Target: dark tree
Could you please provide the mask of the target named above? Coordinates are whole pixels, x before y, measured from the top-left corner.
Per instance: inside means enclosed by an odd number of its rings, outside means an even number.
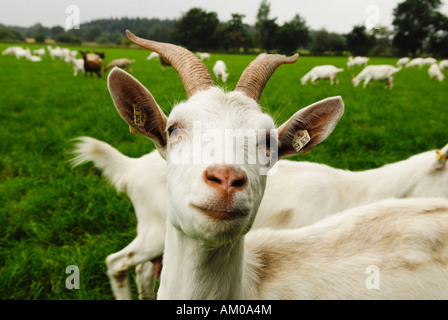
[[[270,3],[266,0],[262,0],[262,1],[258,10],[257,15],[256,27],[257,31],[256,41],[260,47],[264,49],[269,52],[270,50],[274,49],[276,40],[276,35],[278,26],[275,22],[276,18],[272,19],[269,19],[270,7]]]
[[[296,16],[290,21],[278,28],[276,39],[276,46],[281,53],[292,54],[296,52],[299,47],[304,47],[308,44],[310,40],[309,29],[306,25],[305,21],[300,15],[296,14]]]
[[[367,34],[365,26],[354,26],[351,32],[346,35],[346,44],[347,50],[351,52],[354,55],[367,55],[370,51],[376,44],[375,37]]]
[[[395,35],[393,39],[393,45],[401,55],[406,55],[409,53],[415,55],[423,50],[424,41],[427,39],[431,32],[434,32],[434,19],[437,14],[437,10],[441,4],[441,0],[406,0],[403,2],[399,3],[393,12],[394,18],[393,23],[395,30]]]
[[[243,47],[246,51],[250,47],[252,43],[247,31],[248,26],[244,24],[242,20],[245,16],[241,14],[232,14],[232,17],[230,21],[222,26],[221,31],[221,36],[220,38],[222,43],[223,49],[228,50],[238,50]]]
[[[322,30],[315,31],[312,36],[312,43],[311,50],[313,54],[320,55],[330,52],[334,54],[340,54],[345,48],[345,39],[342,35],[335,33],[331,33],[324,29],[320,29]]]
[[[207,12],[198,8],[192,8],[177,21],[174,26],[174,32],[172,33],[173,41],[188,48],[193,51],[215,49],[217,46],[216,35],[216,31],[219,25],[219,21],[215,12]]]

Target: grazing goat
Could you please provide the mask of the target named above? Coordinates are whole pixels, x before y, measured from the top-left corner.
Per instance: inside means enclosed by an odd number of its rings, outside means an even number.
[[[433,63],[428,70],[428,72],[430,79],[436,78],[441,82],[445,79],[445,75],[442,72],[437,63]]]
[[[436,197],[448,198],[448,169],[445,164],[448,157],[448,144],[441,150],[424,152],[399,162],[386,165],[380,168],[357,172],[338,169],[315,163],[280,160],[275,174],[268,176],[266,190],[252,228],[292,229],[307,226],[338,212],[387,198]],[[74,153],[78,155],[73,160],[73,164],[78,165],[92,160],[96,166],[116,188],[118,192],[126,192],[133,204],[137,217],[137,238],[128,246],[122,250],[108,257],[108,274],[120,274],[124,277],[132,266],[126,258],[131,251],[140,259],[134,263],[147,262],[137,269],[139,295],[140,299],[152,299],[154,294],[153,288],[154,278],[153,265],[150,261],[156,262],[163,255],[167,206],[166,177],[166,162],[156,151],[136,159],[127,157],[106,143],[89,137],[83,137],[78,139]],[[113,292],[117,299],[130,299],[130,289],[126,280],[124,284],[111,286],[120,290]],[[301,181],[309,181],[305,186]],[[323,199],[320,194],[326,195]]]
[[[85,68],[84,66],[85,62],[83,58],[79,59],[76,59],[76,55],[77,53],[76,51],[72,51],[68,53],[65,58],[65,62],[70,63],[74,66],[73,67],[74,72],[73,76],[77,76],[78,72],[83,72],[81,73],[85,74]]]
[[[213,68],[213,71],[218,82],[221,77],[221,81],[226,82],[228,78],[229,74],[227,71],[227,69],[226,64],[221,60],[217,60]]]
[[[417,67],[422,68],[424,64],[424,59],[420,57],[416,58],[415,58],[410,61],[405,65],[408,69],[408,67],[412,67],[419,66]]]
[[[210,53],[198,52],[196,52],[196,53],[202,61],[206,61],[204,60],[210,61],[210,57],[211,57]]]
[[[367,64],[369,60],[370,59],[366,57],[362,57],[358,56],[354,58],[351,56],[349,56],[347,64],[347,67],[351,69],[352,68],[356,65],[362,65],[367,66]]]
[[[85,77],[87,77],[87,73],[90,73],[91,77],[92,76],[94,72],[99,78],[101,77],[102,61],[99,57],[100,56],[96,55],[97,59],[89,59],[87,53],[83,51],[80,51],[84,61],[84,65]]]
[[[25,49],[24,49],[20,47],[14,50],[14,54],[16,58],[20,60],[22,58],[26,58],[27,56],[31,56],[31,52],[29,48]]]
[[[13,47],[9,47],[5,49],[2,53],[2,55],[15,55],[15,51],[18,50],[22,50],[24,49],[19,46],[11,46]]]
[[[148,90],[132,76],[117,67],[108,75],[108,87],[117,110],[124,120],[136,131],[151,139],[159,152],[167,161],[167,217],[163,267],[158,295],[160,299],[363,299],[371,298],[408,299],[448,299],[448,201],[440,199],[420,199],[390,200],[338,214],[312,226],[299,229],[276,231],[267,229],[249,232],[264,194],[267,179],[266,172],[280,157],[309,152],[332,132],[343,113],[344,107],[341,97],[328,98],[298,111],[276,130],[273,119],[262,112],[258,102],[267,81],[279,65],[296,62],[298,55],[287,58],[276,54],[256,59],[245,69],[234,91],[228,92],[216,87],[208,70],[199,58],[190,51],[174,45],[142,39],[127,31],[128,38],[134,43],[165,56],[179,74],[187,94],[187,101],[176,104],[167,118]],[[382,289],[370,290],[366,269],[373,267],[382,274],[380,283],[374,282]],[[130,263],[136,258],[132,251],[127,257]],[[233,137],[243,144],[237,149]],[[221,139],[230,135],[232,144]],[[258,153],[268,157],[253,157]]]
[[[135,62],[135,59],[121,58],[120,59],[116,59],[111,61],[104,69],[104,72],[106,72],[114,67],[118,67],[124,69],[125,69],[130,72],[132,72],[130,65],[131,63]]]
[[[396,68],[390,65],[369,65],[362,70],[356,77],[352,79],[352,82],[355,87],[358,87],[361,81],[364,80],[364,89],[367,85],[371,80],[380,81],[386,81],[386,88],[393,89],[393,80],[396,73],[401,70],[401,67]]]
[[[148,61],[153,60],[155,60],[159,58],[159,54],[155,52],[151,52],[151,53],[147,58]]]
[[[397,62],[396,64],[399,68],[400,66],[402,67],[406,65],[410,60],[410,58],[408,57],[402,57],[404,58],[400,58]]]
[[[448,60],[443,60],[439,62],[439,67],[442,71],[447,68],[448,68]]]
[[[44,57],[46,53],[45,49],[43,48],[38,48],[40,49],[35,49],[34,48],[33,53],[41,57]]]
[[[53,49],[51,46],[47,46],[47,48],[49,52],[50,56],[52,59],[52,60],[56,59],[60,59],[62,60],[65,56],[64,52],[59,46]]]
[[[424,58],[423,61],[423,65],[430,66],[433,64],[436,64],[437,63],[436,59],[431,57],[426,57],[428,58]]]
[[[323,79],[330,79],[330,84],[333,85],[334,83],[339,84],[339,82],[337,78],[337,74],[340,72],[344,71],[344,69],[335,67],[336,66],[330,65],[325,65],[321,66],[318,66],[314,67],[306,74],[301,78],[301,84],[304,85],[308,82],[307,81],[311,79],[311,83],[314,84],[316,80]]]

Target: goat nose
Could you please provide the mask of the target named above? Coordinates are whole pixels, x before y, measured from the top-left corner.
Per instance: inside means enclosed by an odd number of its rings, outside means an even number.
[[[217,165],[208,167],[204,173],[204,178],[205,182],[213,188],[230,193],[232,193],[236,191],[245,189],[247,186],[247,176],[244,171],[233,166],[227,165]]]

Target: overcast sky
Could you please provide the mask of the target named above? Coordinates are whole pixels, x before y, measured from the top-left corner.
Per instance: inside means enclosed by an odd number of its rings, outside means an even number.
[[[74,12],[66,13],[67,6],[74,5],[79,9],[79,19],[81,23],[100,18],[122,17],[173,18],[178,18],[191,8],[198,7],[208,11],[216,12],[221,22],[228,21],[233,13],[245,14],[244,22],[251,25],[255,23],[256,16],[261,0],[107,0],[96,1],[92,0],[0,0],[0,24],[22,26],[27,27],[39,22],[48,27],[59,25],[65,28],[66,22]],[[329,31],[344,33],[349,32],[354,25],[363,24],[378,20],[381,25],[390,27],[393,18],[392,11],[401,0],[269,0],[271,7],[270,18],[277,18],[277,23],[280,24],[293,18],[297,13],[304,17],[308,26],[314,29],[325,28]],[[448,6],[445,1],[440,11],[448,16]]]

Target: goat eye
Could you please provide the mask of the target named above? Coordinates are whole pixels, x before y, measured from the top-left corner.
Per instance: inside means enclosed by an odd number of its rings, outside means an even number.
[[[179,128],[176,126],[172,126],[166,131],[168,131],[168,135],[170,136],[175,135],[179,133]]]

